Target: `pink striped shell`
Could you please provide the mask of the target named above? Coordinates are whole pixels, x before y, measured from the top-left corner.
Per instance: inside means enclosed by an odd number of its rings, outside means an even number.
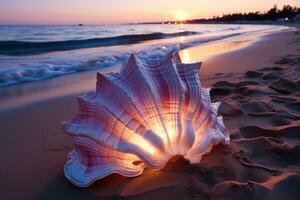
[[[217,114],[220,103],[211,103],[209,89],[203,88],[199,79],[199,72],[201,63],[185,64],[181,62],[179,55],[175,53],[162,58],[142,60],[132,54],[127,63],[123,65],[119,73],[97,74],[97,84],[96,91],[78,97],[79,111],[73,120],[64,123],[64,128],[73,138],[75,145],[74,150],[69,153],[69,158],[64,168],[65,176],[74,184],[81,187],[85,187],[102,178],[116,172],[127,177],[134,177],[142,174],[145,167],[152,168],[162,168],[170,158],[176,155],[182,155],[192,163],[199,163],[202,156],[210,151],[213,145],[221,142],[225,144],[229,142],[229,134],[223,123],[222,117]]]

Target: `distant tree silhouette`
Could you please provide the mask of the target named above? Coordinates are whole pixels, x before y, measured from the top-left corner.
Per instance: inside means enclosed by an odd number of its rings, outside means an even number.
[[[225,22],[244,21],[261,21],[265,20],[274,21],[279,19],[292,21],[295,16],[299,13],[300,13],[300,6],[299,8],[290,6],[291,5],[284,5],[282,9],[281,10],[277,8],[277,5],[274,5],[271,9],[266,12],[262,13],[258,12],[238,13],[229,14],[225,14],[220,17],[218,16],[213,16],[212,18],[208,19],[200,19],[188,20],[187,23],[197,23],[218,22]]]
[[[266,19],[271,20],[275,20],[279,17],[278,12],[279,14],[279,10],[278,10],[276,5],[274,5],[273,8],[270,9],[265,15]]]
[[[300,7],[293,7],[289,5],[284,5],[282,9],[278,9],[277,5],[274,5],[271,9],[266,12],[262,13],[257,11],[258,12],[239,13],[227,14],[223,14],[221,17],[217,16],[213,16],[212,18],[208,19],[200,19],[186,20],[185,23],[195,24],[200,23],[223,23],[245,21],[268,21],[283,20],[287,20],[292,22],[294,17],[298,14],[300,13]],[[149,22],[147,23],[141,23],[144,24],[159,24],[163,22]],[[181,22],[171,21],[167,21],[163,23],[183,23]]]

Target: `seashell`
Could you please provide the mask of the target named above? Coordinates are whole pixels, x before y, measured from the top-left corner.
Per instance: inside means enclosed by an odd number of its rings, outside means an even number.
[[[64,128],[73,138],[75,145],[74,150],[69,153],[69,158],[64,168],[65,176],[74,184],[81,187],[85,187],[102,178],[115,172],[127,177],[134,177],[143,173],[144,168],[162,168],[170,158],[176,155],[182,155],[192,163],[198,163],[204,154],[208,153],[216,143],[229,144],[229,134],[223,123],[222,117],[217,114],[220,103],[211,103],[209,89],[201,87],[199,72],[201,63],[187,64],[182,63],[177,52],[161,58],[142,60],[132,54],[127,63],[123,65],[119,73],[97,74],[97,80],[96,91],[78,97],[79,107],[79,112],[74,119],[63,124]]]

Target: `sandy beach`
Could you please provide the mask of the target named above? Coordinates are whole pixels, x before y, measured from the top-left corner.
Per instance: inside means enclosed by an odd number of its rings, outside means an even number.
[[[180,156],[173,159],[161,170],[146,169],[141,176],[134,178],[126,178],[115,174],[98,181],[86,189],[74,187],[64,176],[63,167],[67,159],[67,154],[73,147],[71,138],[62,131],[61,122],[72,118],[76,113],[78,108],[76,100],[77,95],[94,90],[96,81],[96,71],[103,73],[119,70],[119,66],[75,74],[26,84],[0,88],[0,149],[1,164],[0,169],[0,199],[156,199],[287,199],[292,200],[300,199],[300,81],[300,26],[294,24],[292,29],[257,37],[226,39],[217,44],[207,44],[183,50],[180,55],[188,62],[203,61],[200,78],[204,86],[213,88],[211,92],[213,100],[223,102],[220,112],[231,135],[231,142],[228,146],[218,145],[197,164],[190,164]]]

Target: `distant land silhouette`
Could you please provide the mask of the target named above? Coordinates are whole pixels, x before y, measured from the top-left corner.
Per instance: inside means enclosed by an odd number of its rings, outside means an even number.
[[[207,19],[204,18],[200,19],[195,19],[180,21],[169,21],[157,22],[153,22],[137,23],[140,24],[172,24],[183,23],[188,24],[209,23],[222,23],[241,22],[262,21],[280,21],[293,22],[295,17],[300,14],[300,7],[295,7],[288,5],[284,5],[282,9],[278,9],[276,5],[273,6],[273,7],[266,12],[258,12],[260,11],[255,12],[241,13],[225,14],[220,17],[219,16],[215,16],[211,18]]]

